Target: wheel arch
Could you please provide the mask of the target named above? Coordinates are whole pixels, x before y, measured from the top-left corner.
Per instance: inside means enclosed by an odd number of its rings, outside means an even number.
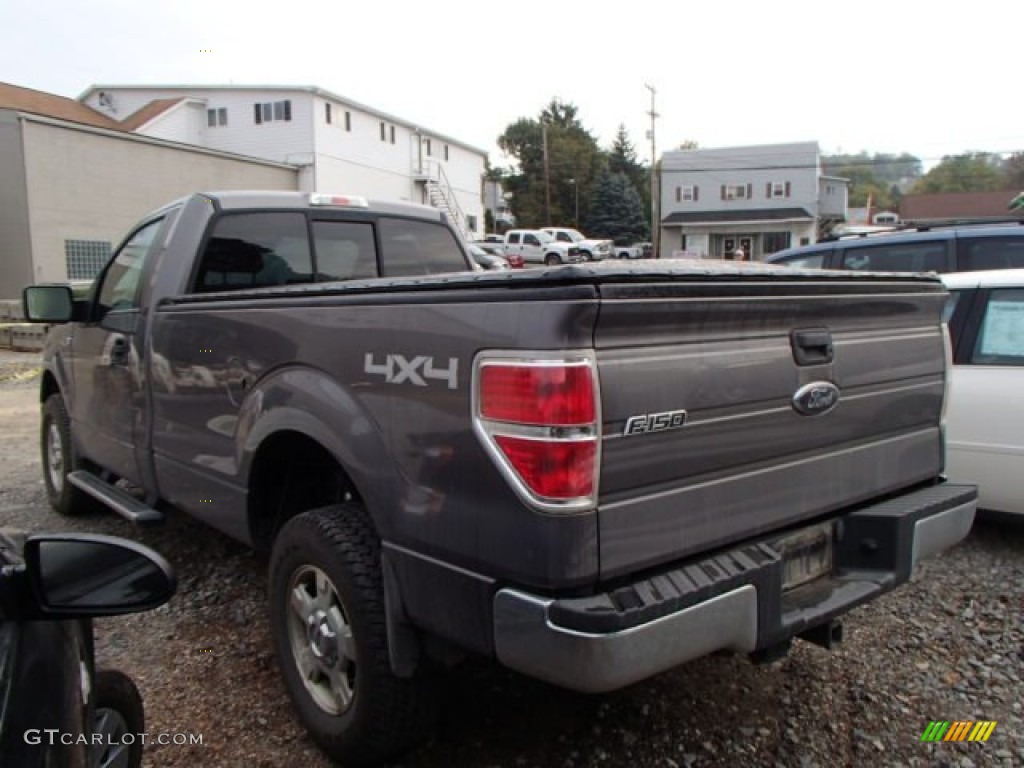
[[[248,491],[247,511],[250,534],[257,549],[268,550],[282,524],[298,513],[354,498],[363,503],[379,536],[386,539],[390,522],[385,518],[387,477],[394,465],[373,421],[357,401],[334,380],[319,370],[295,367],[278,372],[250,390],[240,411],[237,434],[240,474]]]

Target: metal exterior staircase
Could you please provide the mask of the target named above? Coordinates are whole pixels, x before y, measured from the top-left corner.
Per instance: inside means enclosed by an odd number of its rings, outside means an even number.
[[[467,226],[466,216],[459,205],[454,191],[441,163],[432,159],[425,159],[417,177],[424,181],[428,200],[430,205],[443,211],[464,240],[468,242],[471,238]]]

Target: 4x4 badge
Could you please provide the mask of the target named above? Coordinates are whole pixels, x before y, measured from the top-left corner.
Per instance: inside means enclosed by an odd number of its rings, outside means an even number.
[[[830,411],[840,402],[840,391],[838,387],[830,382],[824,381],[817,381],[802,386],[794,395],[792,399],[792,407],[800,414],[810,416],[821,415]]]

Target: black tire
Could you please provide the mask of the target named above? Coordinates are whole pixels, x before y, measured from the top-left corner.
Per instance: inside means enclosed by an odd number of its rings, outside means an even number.
[[[43,477],[49,502],[54,511],[63,516],[72,516],[96,509],[96,504],[93,499],[71,484],[66,476],[82,466],[75,453],[71,432],[70,421],[65,408],[62,396],[58,393],[49,396],[43,406],[41,430],[41,456]]]
[[[144,705],[137,687],[130,677],[118,670],[102,670],[96,673],[94,702],[95,712],[95,733],[102,735],[101,744],[94,745],[92,768],[141,768],[144,747],[141,734],[145,733]],[[126,734],[133,734],[135,738],[129,740],[121,738]]]
[[[436,713],[435,694],[423,669],[410,678],[395,677],[390,666],[381,573],[379,540],[362,505],[349,502],[304,513],[288,521],[277,535],[271,556],[269,592],[271,629],[287,689],[298,714],[314,741],[332,758],[347,766],[376,765],[406,753],[430,735]],[[349,644],[340,639],[349,635]]]
[[[562,263],[561,259],[558,255],[554,254],[546,254],[544,261],[545,265],[550,266],[558,265]]]

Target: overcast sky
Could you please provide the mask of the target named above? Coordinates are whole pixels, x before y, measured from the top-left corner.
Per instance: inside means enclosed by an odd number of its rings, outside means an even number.
[[[623,123],[643,160],[650,158],[648,83],[656,88],[658,153],[692,139],[704,148],[816,140],[824,152],[910,152],[931,165],[948,153],[1024,150],[1024,124],[1020,96],[1022,6],[1010,0],[936,4],[867,0],[846,3],[728,0],[537,1],[399,0],[251,2],[221,0],[0,0],[0,81],[76,98],[92,84],[266,84],[315,85],[490,151],[492,165],[504,165],[495,140],[516,118],[533,117],[554,97],[576,104],[585,127],[607,148]]]

